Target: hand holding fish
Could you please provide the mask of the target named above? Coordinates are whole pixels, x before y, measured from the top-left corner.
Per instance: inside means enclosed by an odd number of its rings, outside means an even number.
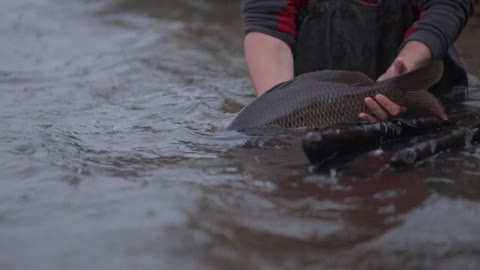
[[[364,112],[359,113],[359,118],[366,120],[370,122],[375,122],[387,120],[391,116],[395,116],[407,109],[393,102],[389,99],[383,95],[379,94],[374,97],[375,99],[368,97],[364,99],[365,103],[371,109],[372,114],[368,114]],[[404,74],[408,71],[402,58],[397,58],[387,71],[377,79],[377,82],[385,80]]]
[[[435,61],[429,65],[380,82],[375,82],[363,73],[359,72],[336,70],[325,70],[301,74],[293,79],[277,85],[255,99],[243,108],[225,129],[238,131],[273,126],[284,128],[309,128],[329,125],[354,123],[358,122],[358,112],[371,109],[365,103],[366,97],[377,96],[378,101],[383,102],[380,94],[393,101],[389,102],[400,104],[414,111],[432,114],[442,119],[447,120],[444,108],[437,98],[427,91],[432,85],[439,81],[443,73],[443,62]]]
[[[383,81],[392,78],[428,65],[431,61],[431,53],[427,46],[420,42],[416,41],[409,41],[402,49],[398,56],[384,74],[377,79],[377,82]],[[369,108],[372,114],[368,114],[364,112],[359,113],[359,118],[371,122],[375,122],[387,120],[391,116],[395,116],[407,109],[395,103],[383,95],[379,94],[374,97],[375,98],[369,97],[365,98],[365,103]]]

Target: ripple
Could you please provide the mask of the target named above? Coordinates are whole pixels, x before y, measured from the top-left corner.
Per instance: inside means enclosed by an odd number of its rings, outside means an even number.
[[[23,269],[62,269],[66,268],[137,269],[386,269],[463,268],[468,264],[475,265],[478,253],[479,150],[476,146],[442,153],[427,162],[405,170],[394,171],[381,159],[389,150],[327,165],[323,170],[308,171],[309,163],[300,146],[303,131],[258,130],[247,133],[230,132],[222,130],[240,109],[254,98],[242,53],[242,32],[237,0],[166,1],[135,0],[37,0],[7,0],[0,3],[0,50],[4,56],[0,65],[0,131],[0,226],[0,268]],[[459,42],[471,71],[472,99],[467,105],[473,111],[477,106],[478,56],[474,41],[476,28],[470,28]]]

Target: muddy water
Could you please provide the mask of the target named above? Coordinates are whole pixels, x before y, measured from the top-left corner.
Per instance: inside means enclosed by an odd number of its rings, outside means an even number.
[[[301,152],[296,134],[277,134],[247,137],[239,134],[219,132],[240,108],[253,98],[242,58],[242,38],[237,1],[211,0],[186,1],[72,0],[5,0],[0,3],[0,225],[0,269],[339,269],[478,269],[480,265],[480,149],[473,147],[443,153],[416,166],[401,170],[390,169],[381,157],[373,154],[362,155],[346,164],[330,167],[317,174],[309,173],[307,161]],[[476,17],[458,43],[472,74],[473,98],[478,98],[476,87],[480,73],[480,22]],[[479,108],[479,102],[471,101],[467,106]]]

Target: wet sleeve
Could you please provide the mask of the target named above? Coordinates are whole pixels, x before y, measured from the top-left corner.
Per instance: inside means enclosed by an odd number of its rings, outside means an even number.
[[[465,26],[469,17],[474,11],[476,0],[420,0],[419,8],[422,12],[420,18],[413,26],[413,31],[405,40],[402,46],[407,42],[413,40],[419,41],[423,43],[431,50],[433,60],[442,59],[448,50],[449,47],[453,45]]]
[[[258,32],[266,34],[282,40],[290,46],[293,46],[295,41],[295,20],[297,9],[297,5],[295,0],[241,0],[241,13],[243,28],[245,35],[251,32]]]

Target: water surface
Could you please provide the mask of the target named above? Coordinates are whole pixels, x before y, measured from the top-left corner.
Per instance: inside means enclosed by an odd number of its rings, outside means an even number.
[[[249,136],[221,131],[239,109],[253,98],[242,55],[242,35],[237,1],[213,0],[186,1],[100,0],[3,0],[0,5],[0,170],[0,269],[366,269],[480,269],[480,148],[453,149],[410,168],[398,170],[391,169],[381,155],[363,154],[353,160],[312,173],[300,147],[298,134]],[[471,76],[473,101],[468,102],[469,108],[478,108],[480,64],[480,19],[475,16],[457,44],[465,58]]]

